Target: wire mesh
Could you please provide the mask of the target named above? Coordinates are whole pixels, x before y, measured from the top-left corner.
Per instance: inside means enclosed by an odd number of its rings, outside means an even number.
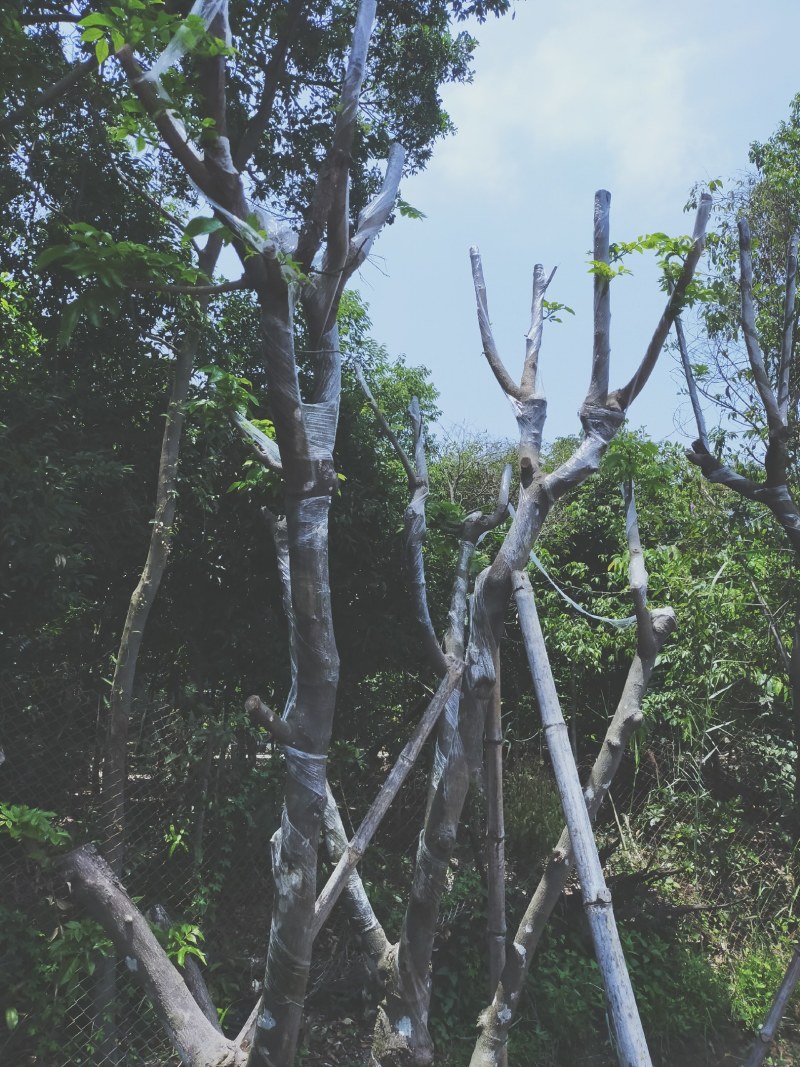
[[[277,824],[283,784],[283,758],[231,704],[208,695],[182,703],[160,691],[146,690],[136,702],[129,729],[122,882],[144,911],[160,905],[172,923],[161,937],[173,956],[193,938],[227,1033],[236,1033],[253,1006],[263,972],[272,904],[268,841]],[[115,961],[102,931],[80,910],[34,838],[16,841],[0,833],[0,1008],[17,1021],[0,1039],[0,1063],[60,1067],[170,1067],[178,1063],[154,1013],[122,961]],[[710,790],[697,766],[683,765],[680,753],[663,750],[652,758],[663,774],[643,772],[628,792],[617,790],[600,833],[619,840],[609,865],[612,874],[657,872],[659,900],[679,917],[702,915],[717,945],[735,955],[756,939],[776,945],[796,919],[797,897],[796,852],[785,832],[754,817],[738,796],[722,800]],[[0,676],[0,801],[55,812],[54,824],[68,831],[74,844],[90,841],[103,845],[103,755],[107,724],[107,685],[73,677],[65,670],[50,677]],[[315,998],[348,988],[358,955],[340,917],[325,934],[325,949],[317,952],[309,990],[310,1014],[315,1015]],[[399,819],[407,829],[409,810]]]

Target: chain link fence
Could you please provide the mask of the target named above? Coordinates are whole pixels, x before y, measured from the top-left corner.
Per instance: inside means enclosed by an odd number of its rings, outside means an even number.
[[[72,843],[102,842],[102,757],[106,724],[105,683],[80,682],[65,671],[52,677],[0,677],[0,801],[56,813],[51,825],[31,826],[21,840],[0,833],[0,998],[6,1021],[0,1040],[0,1063],[45,1066],[167,1067],[177,1063],[155,1017],[123,962],[115,961],[103,932],[76,907],[45,848],[50,826],[68,831]],[[282,756],[246,719],[242,711],[209,694],[183,704],[151,690],[137,701],[130,725],[123,882],[132,897],[160,927],[164,945],[175,959],[193,959],[200,965],[227,1032],[236,1033],[252,1009],[263,970],[272,903],[269,839],[277,824],[283,781]],[[621,912],[692,921],[697,934],[730,955],[745,953],[752,944],[784,946],[797,912],[798,856],[786,833],[754,816],[740,797],[716,797],[696,764],[665,748],[640,759],[641,770],[615,792],[600,829],[600,842],[614,842],[608,869],[617,884]],[[319,993],[332,997],[350,1014],[363,963],[341,919],[334,920],[317,952],[310,993],[311,1016]]]

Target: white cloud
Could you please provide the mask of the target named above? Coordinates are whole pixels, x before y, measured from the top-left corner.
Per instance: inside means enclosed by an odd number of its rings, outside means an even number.
[[[529,171],[528,189],[543,165],[564,166],[566,154],[595,173],[603,173],[618,191],[640,183],[662,189],[680,179],[708,131],[696,115],[690,90],[703,57],[701,47],[674,11],[637,0],[576,0],[557,4],[547,17],[538,3],[517,7],[517,18],[481,29],[475,85],[451,88],[446,99],[461,133],[440,148],[434,166],[445,181],[485,191],[515,185]]]

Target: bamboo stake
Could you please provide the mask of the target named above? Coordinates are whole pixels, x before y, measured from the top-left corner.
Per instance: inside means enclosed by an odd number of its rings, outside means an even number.
[[[615,921],[610,893],[605,882],[586,804],[570,745],[567,727],[562,714],[531,586],[526,574],[518,572],[514,575],[515,595],[521,627],[549,752],[559,791],[580,880],[584,905],[604,986],[615,1038],[620,1067],[651,1067],[651,1061],[623,954]]]
[[[496,679],[486,724],[487,814],[486,839],[486,852],[488,895],[487,933],[489,958],[489,992],[492,997],[505,967],[506,945],[505,875],[505,841],[503,800],[500,660],[499,653],[496,657]]]

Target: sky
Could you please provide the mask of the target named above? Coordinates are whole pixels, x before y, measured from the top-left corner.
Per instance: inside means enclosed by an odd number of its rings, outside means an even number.
[[[427,365],[440,392],[441,426],[446,432],[463,425],[494,438],[517,438],[514,418],[482,355],[470,270],[469,246],[480,247],[495,335],[504,361],[517,378],[521,369],[534,263],[558,269],[547,296],[573,307],[576,315],[546,326],[540,366],[549,408],[545,439],[580,431],[577,415],[588,382],[592,339],[592,280],[588,272],[594,191],[603,187],[611,192],[611,240],[629,240],[645,232],[691,233],[693,217],[682,209],[695,182],[734,178],[745,170],[750,142],[766,139],[784,117],[800,84],[796,58],[800,27],[799,0],[668,0],[562,0],[546,5],[536,0],[523,0],[504,18],[468,28],[479,39],[473,84],[446,87],[442,97],[459,132],[437,145],[427,171],[404,181],[400,195],[427,216],[422,222],[401,218],[381,234],[356,286],[370,306],[374,337],[410,363]],[[641,357],[664,305],[653,263],[636,256],[632,275],[612,282],[612,387],[624,384]],[[644,427],[652,438],[685,441],[691,432],[685,400],[679,397],[673,357],[665,351],[655,374],[630,411],[631,427]]]

